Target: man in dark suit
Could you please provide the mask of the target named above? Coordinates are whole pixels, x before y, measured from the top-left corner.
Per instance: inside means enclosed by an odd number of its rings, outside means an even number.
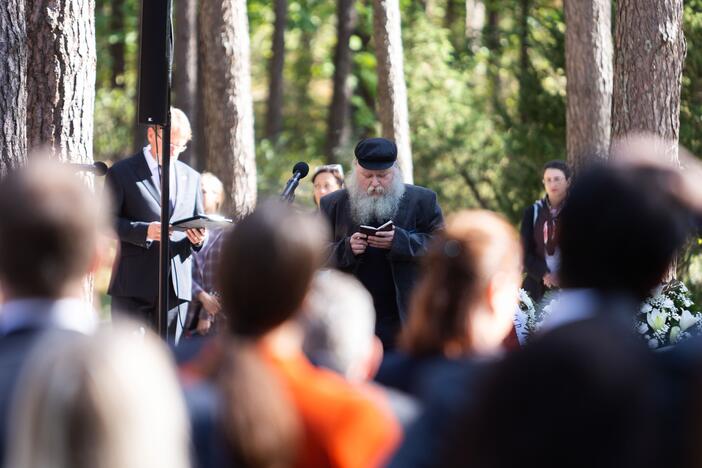
[[[417,276],[419,259],[425,252],[433,233],[443,226],[443,217],[435,193],[425,188],[403,183],[397,163],[397,148],[394,142],[383,138],[369,138],[361,141],[355,148],[354,170],[347,182],[347,188],[329,194],[321,199],[320,209],[331,223],[333,234],[330,259],[331,265],[356,276],[371,293],[376,311],[376,331],[386,350],[394,347],[396,335],[407,315],[410,294]],[[394,229],[369,235],[360,232],[360,225],[380,226],[390,220],[394,222]]]
[[[55,162],[34,160],[29,167],[12,172],[0,180],[0,244],[6,247],[0,249],[0,295],[2,299],[0,310],[0,459],[3,459],[5,438],[8,431],[8,413],[18,377],[32,350],[42,337],[50,333],[69,339],[80,333],[90,333],[98,323],[97,315],[90,304],[84,303],[84,278],[99,266],[101,253],[106,249],[100,245],[101,231],[109,231],[108,208],[101,197],[94,194],[69,170]]]
[[[135,155],[113,165],[107,173],[106,184],[113,196],[117,232],[120,242],[119,256],[114,266],[108,292],[112,297],[112,314],[129,313],[150,324],[154,324],[158,313],[158,293],[161,198],[161,131],[149,128],[147,134],[149,145]],[[172,108],[170,188],[170,220],[174,221],[205,213],[202,206],[199,173],[177,159],[191,137],[191,129],[187,118],[182,111]],[[181,335],[187,312],[187,304],[191,299],[191,277],[192,251],[201,248],[206,236],[205,230],[190,229],[185,232],[172,232],[170,236],[170,276],[168,324],[168,336],[177,342]]]

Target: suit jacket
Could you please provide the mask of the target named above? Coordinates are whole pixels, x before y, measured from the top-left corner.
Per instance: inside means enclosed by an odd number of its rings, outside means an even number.
[[[525,209],[520,229],[520,234],[524,255],[524,271],[526,274],[522,286],[529,294],[534,301],[539,301],[544,295],[546,288],[543,282],[543,277],[549,270],[546,263],[543,243],[537,244],[534,234],[536,228],[539,232],[543,232],[543,220],[540,212],[543,208],[544,201],[540,200]],[[534,213],[534,210],[538,208],[539,212]]]
[[[160,188],[155,185],[143,152],[134,155],[113,165],[107,172],[106,185],[113,195],[115,223],[120,245],[119,257],[114,266],[108,292],[112,296],[135,298],[156,304],[158,295],[159,257],[159,244],[146,241],[147,228],[151,222],[160,221],[161,199]],[[171,267],[170,272],[172,290],[169,295],[182,301],[189,301],[191,297],[192,281],[191,277],[192,263],[191,255],[194,249],[184,232],[176,232],[171,235],[170,246]],[[176,174],[176,193],[175,205],[171,213],[170,222],[203,213],[199,173],[178,160],[172,167]]]
[[[395,230],[392,246],[387,255],[391,268],[396,294],[398,310],[402,321],[406,319],[410,294],[417,277],[420,257],[424,255],[434,232],[443,227],[443,216],[434,192],[425,188],[413,185],[405,184],[405,192],[400,202],[397,213],[393,219]],[[330,265],[348,273],[355,274],[357,267],[363,260],[363,255],[355,256],[350,248],[349,237],[359,230],[359,225],[351,219],[349,195],[347,190],[343,189],[329,194],[321,198],[320,209],[331,222],[333,235],[329,260]]]

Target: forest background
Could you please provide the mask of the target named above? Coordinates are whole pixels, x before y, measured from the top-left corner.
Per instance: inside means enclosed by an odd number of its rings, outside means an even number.
[[[446,213],[462,208],[482,208],[498,211],[518,225],[523,208],[542,195],[541,166],[548,160],[566,158],[565,18],[562,0],[400,0],[414,182],[435,190]],[[337,40],[337,2],[326,0],[248,0],[258,197],[277,195],[296,161],[306,161],[313,166],[338,161],[349,171],[353,146],[361,138],[380,134],[375,50],[371,0],[351,1],[355,12],[350,31],[351,67],[347,83],[350,98],[349,119],[344,123],[343,136],[330,148],[330,117],[333,113],[334,59]],[[139,0],[96,0],[97,73],[95,107],[94,160],[114,161],[131,154],[144,143],[143,130],[135,124],[139,38]],[[685,0],[684,28],[687,45],[680,108],[680,144],[696,155],[702,155],[702,0]],[[693,239],[678,263],[678,275],[693,291],[697,304],[702,304],[702,250],[699,239]],[[193,143],[182,157],[199,170],[205,169],[203,122],[199,119]],[[283,41],[276,41],[276,5],[286,4]],[[311,184],[305,179],[298,190],[298,202],[312,206]],[[176,51],[174,104],[180,106],[177,83],[185,68]],[[186,0],[176,0],[176,50],[180,47],[178,32]],[[272,96],[271,80],[276,80],[282,95]],[[271,123],[270,108],[276,109],[280,121]],[[205,73],[200,62],[197,75]]]

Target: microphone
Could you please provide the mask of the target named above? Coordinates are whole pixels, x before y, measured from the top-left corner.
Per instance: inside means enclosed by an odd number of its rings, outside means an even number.
[[[280,197],[282,201],[287,201],[292,202],[294,198],[294,192],[298,185],[300,180],[307,176],[309,172],[309,167],[307,163],[303,162],[297,162],[294,167],[292,171],[293,175],[288,181]]]
[[[99,161],[92,164],[66,163],[67,166],[71,168],[76,172],[87,172],[92,173],[98,176],[104,176],[108,169],[107,165],[103,162]]]

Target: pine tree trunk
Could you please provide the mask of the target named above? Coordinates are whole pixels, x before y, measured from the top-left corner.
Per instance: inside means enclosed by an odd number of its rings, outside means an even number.
[[[349,43],[352,34],[356,26],[357,18],[354,0],[337,0],[337,41],[334,58],[333,95],[329,110],[328,121],[327,148],[327,159],[329,163],[337,163],[339,159],[338,155],[339,149],[349,144],[351,133],[351,108],[350,104],[352,91],[348,78],[352,70],[353,58]]]
[[[529,89],[527,82],[530,76],[530,60],[528,52],[530,47],[529,28],[529,18],[531,7],[531,0],[519,0],[519,22],[518,26],[519,46],[519,75],[518,80],[520,84],[519,103],[519,111],[520,121],[523,125],[529,123],[529,109],[527,95]]]
[[[28,148],[46,147],[59,160],[89,163],[93,161],[93,121],[96,63],[94,13],[95,5],[94,0],[55,0],[51,2],[40,0],[26,0],[27,31],[29,50],[27,69],[27,130]]]
[[[25,13],[23,0],[4,0],[0,5],[0,72],[0,177],[4,176],[9,170],[23,165],[26,161],[26,130],[27,94],[26,90],[27,50]]]
[[[475,48],[480,44],[477,44],[480,39],[481,33],[485,25],[486,15],[486,8],[484,2],[480,0],[465,0],[466,15],[465,18],[465,35],[470,47]]]
[[[614,83],[612,121],[612,142],[630,135],[648,133],[663,139],[666,143],[665,157],[675,162],[678,158],[679,119],[682,72],[687,49],[683,31],[683,0],[618,0],[616,18]]]
[[[266,137],[275,142],[278,138],[283,129],[284,72],[285,50],[285,32],[287,24],[287,0],[274,0],[275,17],[271,60],[269,64],[269,85],[268,106],[266,118]]]
[[[254,210],[256,200],[256,172],[254,142],[254,120],[251,90],[249,36],[246,0],[209,0],[201,3],[200,29],[203,51],[203,73],[206,77],[203,89],[204,121],[206,136],[206,167],[220,177],[229,192],[228,208],[231,216],[240,217]]]
[[[54,157],[62,161],[78,163],[93,163],[93,120],[96,70],[95,21],[95,0],[55,0],[51,2],[40,0],[26,0],[27,40],[29,51],[27,66],[27,144],[29,150],[41,147]],[[94,278],[90,275],[83,284],[83,299],[88,303],[92,303]]]
[[[125,47],[124,38],[111,44],[109,48],[111,59],[111,84],[113,88],[124,88],[125,58]],[[124,15],[124,0],[111,0],[110,28],[110,32],[123,38],[125,30]]]
[[[611,0],[595,0],[588,2],[577,0],[565,0],[566,29],[567,117],[567,157],[571,166],[577,169],[594,160],[608,158],[611,128],[611,112],[613,81],[613,52],[611,28]]]
[[[399,0],[373,0],[374,32],[377,60],[379,113],[382,129],[382,136],[394,140],[398,148],[398,159],[405,183],[413,183],[413,168],[410,141],[407,93],[404,75],[404,71]]]
[[[193,166],[197,165],[196,159],[198,155],[197,151],[198,105],[198,82],[197,17],[197,0],[175,0],[175,44],[174,59],[175,63],[173,77],[174,105],[181,110],[188,116],[193,132],[193,137],[186,150],[180,155],[179,159]]]

